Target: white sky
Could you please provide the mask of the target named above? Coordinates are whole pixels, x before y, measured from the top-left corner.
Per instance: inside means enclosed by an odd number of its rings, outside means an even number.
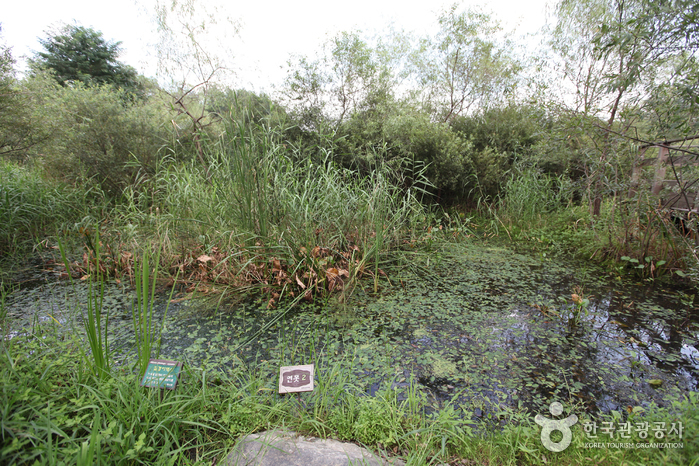
[[[437,31],[436,19],[439,13],[454,2],[453,0],[354,0],[342,3],[325,0],[208,0],[202,3],[209,7],[217,2],[225,13],[241,24],[240,37],[229,44],[234,52],[238,87],[270,92],[274,84],[281,85],[285,74],[284,67],[291,54],[313,55],[325,40],[339,31],[359,29],[366,33],[381,33],[390,23],[397,29],[432,35]],[[26,0],[5,3],[0,14],[2,26],[2,41],[13,48],[13,57],[20,59],[42,49],[38,41],[52,25],[75,22],[102,32],[106,40],[122,42],[123,54],[118,58],[147,76],[155,76],[155,25],[151,20],[153,0],[125,0],[121,2],[97,0]],[[469,5],[480,5],[491,11],[507,31],[514,31],[518,36],[538,31],[545,23],[552,6],[553,0],[493,0],[489,1],[463,0],[462,9]]]

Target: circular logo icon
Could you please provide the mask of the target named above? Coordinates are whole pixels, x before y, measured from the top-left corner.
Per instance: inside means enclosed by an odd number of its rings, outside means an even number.
[[[559,452],[563,451],[570,445],[572,438],[572,434],[570,427],[577,423],[578,419],[576,415],[573,414],[561,420],[550,419],[538,413],[535,417],[535,422],[542,427],[541,436],[541,441],[545,448],[553,452]],[[560,416],[563,412],[563,406],[558,402],[554,402],[550,405],[549,410],[553,416]],[[560,431],[562,435],[561,441],[555,443],[551,439],[551,434],[555,431]]]

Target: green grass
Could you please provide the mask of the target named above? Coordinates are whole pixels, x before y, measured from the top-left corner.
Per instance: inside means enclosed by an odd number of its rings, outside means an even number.
[[[331,150],[320,163],[301,156],[300,150],[282,140],[277,130],[265,127],[247,128],[229,122],[230,129],[219,140],[206,143],[209,167],[162,158],[153,175],[136,188],[126,189],[122,202],[115,205],[101,224],[105,268],[115,275],[130,274],[134,263],[123,254],[135,256],[148,249],[153,257],[160,253],[162,275],[168,276],[179,270],[183,279],[191,283],[206,282],[237,288],[259,285],[282,296],[293,292],[321,296],[335,292],[350,293],[360,277],[370,275],[376,291],[385,274],[382,267],[397,260],[405,244],[421,239],[436,217],[431,208],[420,203],[423,191],[404,188],[389,165],[379,165],[366,176],[335,165]]]
[[[29,251],[48,236],[54,236],[63,229],[79,230],[75,225],[87,222],[93,224],[104,206],[104,197],[98,189],[91,188],[87,182],[84,187],[78,189],[50,180],[43,175],[40,169],[0,159],[0,256],[8,257],[21,255]]]
[[[666,409],[651,408],[630,415],[623,421],[618,413],[596,419],[596,423],[649,422],[683,423],[683,448],[669,449],[585,448],[585,443],[606,441],[587,439],[582,425],[592,420],[584,415],[572,429],[572,444],[562,453],[553,453],[542,447],[539,428],[531,415],[517,409],[499,413],[496,424],[472,421],[450,403],[431,415],[422,410],[425,393],[415,385],[407,391],[405,401],[398,401],[398,392],[385,385],[374,397],[367,397],[347,381],[355,363],[351,357],[331,366],[320,353],[316,358],[317,383],[314,392],[280,397],[276,392],[275,368],[259,364],[253,367],[238,366],[223,373],[185,366],[178,389],[171,391],[139,387],[137,374],[112,367],[112,377],[104,381],[94,375],[78,356],[80,340],[60,334],[52,323],[36,328],[32,335],[4,341],[0,351],[0,463],[11,464],[219,464],[238,438],[248,433],[281,427],[312,435],[359,442],[373,450],[402,457],[410,465],[443,464],[461,465],[570,464],[695,464],[699,454],[699,398],[696,393]],[[625,443],[648,443],[634,432]],[[564,415],[572,409],[566,405]]]
[[[592,215],[585,199],[573,203],[573,194],[578,187],[565,175],[554,177],[540,173],[535,167],[514,167],[495,203],[479,202],[474,220],[482,236],[489,237],[497,236],[520,245],[527,245],[542,254],[557,254],[571,255],[605,265],[619,275],[631,275],[648,280],[688,277],[695,282],[699,274],[699,259],[694,251],[695,245],[693,239],[680,235],[668,212],[658,207],[659,200],[647,194],[638,194],[636,198],[608,197],[604,200],[599,217]]]

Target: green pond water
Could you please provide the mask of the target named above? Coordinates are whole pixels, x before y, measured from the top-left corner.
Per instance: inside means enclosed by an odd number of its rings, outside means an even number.
[[[415,267],[392,270],[377,297],[358,287],[346,304],[334,300],[297,306],[259,337],[239,349],[240,344],[285,309],[283,305],[268,311],[264,297],[232,300],[218,294],[212,298],[192,298],[170,304],[167,317],[163,318],[167,293],[161,292],[155,314],[158,322],[164,321],[162,357],[217,370],[243,366],[269,376],[269,388],[276,387],[279,365],[316,364],[317,379],[338,367],[350,374],[347,382],[369,396],[388,386],[404,392],[412,382],[425,394],[425,404],[433,410],[452,400],[476,418],[494,414],[507,407],[523,407],[535,412],[546,412],[551,401],[558,400],[582,406],[591,412],[617,410],[654,403],[662,406],[699,388],[699,311],[693,290],[650,283],[623,282],[596,268],[561,259],[552,260],[516,252],[502,246],[455,245],[422,257],[420,273]],[[7,298],[8,337],[30,332],[39,322],[82,333],[79,320],[88,287],[82,281],[73,288],[42,262],[21,275],[24,286]],[[130,368],[134,344],[130,310],[134,292],[126,285],[111,283],[105,287],[105,306],[110,312],[110,337],[116,363]],[[570,296],[579,285],[590,302],[575,326],[570,323],[573,306]]]

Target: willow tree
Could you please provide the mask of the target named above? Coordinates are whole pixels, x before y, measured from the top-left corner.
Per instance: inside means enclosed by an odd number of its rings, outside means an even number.
[[[620,158],[624,152],[624,147],[648,127],[648,116],[662,109],[662,105],[653,107],[653,102],[660,103],[660,97],[669,86],[673,87],[695,62],[697,28],[695,22],[697,11],[696,3],[685,0],[561,0],[556,7],[557,22],[552,41],[553,49],[557,52],[563,76],[573,91],[562,103],[574,118],[587,141],[588,155],[585,170],[591,214],[600,215],[603,196],[616,195],[619,187],[623,185],[620,178]],[[665,105],[664,110],[669,116],[674,112]]]
[[[192,139],[197,157],[205,168],[209,179],[208,166],[202,144],[202,136],[207,126],[214,122],[217,116],[214,112],[209,112],[209,92],[218,84],[230,82],[233,75],[233,55],[232,48],[239,31],[239,24],[216,7],[210,7],[195,0],[157,0],[154,9],[154,18],[159,38],[156,47],[159,79],[167,84],[171,108],[179,115],[183,117],[182,126],[175,124],[175,130],[179,133],[187,133]]]
[[[476,107],[482,109],[502,101],[503,97],[514,90],[520,65],[510,52],[506,41],[498,43],[494,38],[501,32],[501,27],[490,15],[475,9],[459,11],[457,5],[453,5],[439,16],[440,30],[436,38],[424,38],[420,53],[413,55],[416,59],[417,81],[423,90],[422,97],[424,102],[444,123],[457,116],[466,114]]]
[[[633,2],[617,0],[615,5],[620,14],[603,23],[594,40],[596,49],[603,58],[616,54],[628,57],[624,66],[607,76],[609,83],[618,86],[638,86],[643,88],[645,96],[642,108],[646,116],[652,119],[651,133],[647,136],[652,139],[671,139],[694,134],[697,129],[697,111],[699,107],[699,64],[696,57],[699,46],[699,2],[687,0],[637,0]],[[623,10],[631,10],[631,14],[622,14]]]
[[[290,62],[290,71],[286,80],[285,93],[291,107],[295,107],[298,114],[307,119],[310,127],[317,126],[319,120],[325,119],[332,122],[336,128],[371,101],[384,100],[391,92],[391,74],[378,48],[372,46],[362,38],[359,31],[339,33],[324,44],[321,54],[317,58],[298,57],[296,63]]]

